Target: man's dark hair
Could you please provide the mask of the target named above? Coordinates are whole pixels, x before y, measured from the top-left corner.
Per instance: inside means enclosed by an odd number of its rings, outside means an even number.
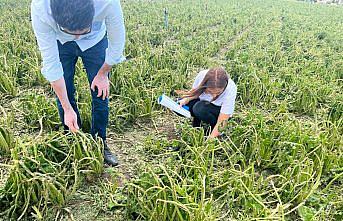
[[[71,31],[77,31],[85,29],[90,27],[95,13],[94,4],[93,0],[51,0],[50,7],[51,7],[52,15],[57,24],[62,27]]]

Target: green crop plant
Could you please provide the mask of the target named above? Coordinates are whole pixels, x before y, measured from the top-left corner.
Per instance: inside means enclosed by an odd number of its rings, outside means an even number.
[[[218,212],[214,206],[210,191],[209,177],[213,169],[214,145],[210,145],[200,146],[203,143],[202,138],[199,137],[197,131],[188,129],[184,136],[193,134],[194,144],[199,144],[199,146],[186,146],[180,144],[182,147],[180,154],[175,156],[178,160],[178,164],[172,164],[160,165],[154,168],[147,168],[139,178],[127,185],[128,199],[127,198],[128,215],[136,219],[141,220],[147,219],[152,220],[215,220],[219,216]],[[151,146],[148,148],[156,149],[154,145],[160,146],[161,144],[157,139],[155,143],[151,140],[145,144]],[[164,142],[165,145],[169,146],[168,142]],[[181,155],[184,155],[184,161],[181,156]],[[183,141],[184,145],[187,142]]]
[[[326,124],[304,126],[288,115],[278,114],[265,116],[256,109],[250,112],[241,114],[231,121],[228,128],[225,132],[230,134],[230,138],[219,141],[205,141],[202,133],[185,125],[181,130],[179,140],[168,140],[161,138],[147,138],[145,145],[146,150],[163,157],[170,157],[156,168],[149,168],[136,180],[128,184],[128,207],[129,215],[138,219],[167,220],[172,218],[176,220],[202,220],[198,215],[196,207],[205,204],[197,198],[202,194],[198,192],[202,186],[206,191],[205,195],[211,199],[212,216],[216,220],[226,218],[252,219],[258,217],[265,217],[269,219],[282,219],[297,211],[316,193],[320,192],[323,176],[331,176],[335,179],[339,174],[333,172],[340,168],[342,156],[335,160],[336,154],[328,155],[334,148],[341,136],[337,132],[327,133],[316,136],[316,130],[325,130]],[[170,154],[170,147],[179,149],[178,153]],[[193,206],[196,201],[198,205]],[[186,189],[182,184],[187,185]]]
[[[24,116],[25,122],[29,128],[36,129],[41,127],[42,125],[44,129],[53,129],[61,123],[58,116],[58,112],[55,99],[48,98],[45,94],[39,95],[31,93],[21,98],[21,110]]]
[[[14,116],[11,114],[6,113],[5,109],[1,107],[2,114],[1,112],[0,117],[0,156],[4,156],[6,157],[10,156],[11,150],[12,149],[14,148],[15,144],[15,140],[13,132],[14,122]]]
[[[15,81],[13,77],[10,76],[6,73],[2,73],[4,72],[0,73],[0,92],[13,96],[16,96],[18,92],[17,86]]]
[[[248,72],[240,74],[242,75],[237,79],[238,85],[238,90],[240,94],[244,104],[261,105],[270,106],[273,99],[276,96],[280,86],[276,82],[274,85],[267,73],[254,73],[247,70]]]
[[[148,169],[143,173],[139,179],[129,184],[128,189],[128,200],[129,214],[127,214],[137,220],[143,220],[147,219],[152,220],[215,220],[218,215],[213,208],[213,200],[206,195],[206,177],[204,176],[202,180],[198,182],[194,180],[180,177],[175,171],[164,168],[162,165],[154,170]]]
[[[302,113],[314,114],[317,110],[319,107],[320,100],[322,95],[318,93],[318,91],[314,85],[313,86],[313,82],[308,82],[307,80],[301,81],[301,79],[298,79],[299,82],[295,88],[293,89],[294,93],[294,97],[292,98],[293,102],[293,107],[295,111]],[[302,82],[304,83],[299,83]]]
[[[77,63],[76,71],[75,82],[77,90],[75,93],[75,99],[77,102],[78,109],[80,114],[82,125],[82,130],[85,132],[89,132],[91,131],[92,119],[92,113],[91,115],[92,106],[91,99],[92,101],[91,95],[91,91],[87,77],[86,78],[87,74],[82,69],[80,62]]]
[[[11,152],[11,149],[13,149],[15,145],[14,137],[12,132],[8,129],[0,125],[0,155],[3,156],[9,156]]]
[[[82,174],[97,175],[101,173],[103,169],[102,148],[102,144],[97,142],[90,137],[80,133],[75,135],[55,133],[46,138],[19,143],[15,148],[11,150],[12,162],[10,168],[10,174],[4,187],[0,191],[0,204],[3,209],[1,213],[5,214],[9,217],[20,219],[31,215],[38,219],[42,219],[50,207],[54,210],[61,209],[68,199],[71,194],[76,191],[76,188],[80,185]]]
[[[78,104],[78,108],[80,113],[80,115],[82,122],[82,130],[85,132],[90,132],[91,130],[92,121],[91,110],[91,104],[87,103],[83,103],[79,102]]]
[[[342,94],[340,95],[339,95],[337,100],[334,101],[334,102],[330,107],[328,115],[329,115],[329,119],[331,119],[333,121],[337,121],[342,120],[343,116],[343,98]]]

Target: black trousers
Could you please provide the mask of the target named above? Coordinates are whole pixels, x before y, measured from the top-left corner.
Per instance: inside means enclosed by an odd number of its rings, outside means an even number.
[[[221,106],[217,106],[207,101],[200,101],[200,99],[195,99],[190,101],[187,105],[189,108],[191,114],[194,118],[193,119],[192,127],[199,127],[201,126],[201,122],[205,122],[211,126],[211,132],[217,123],[217,120],[220,113]]]

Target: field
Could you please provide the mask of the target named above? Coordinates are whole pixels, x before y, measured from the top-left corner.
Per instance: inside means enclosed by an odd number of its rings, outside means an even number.
[[[86,133],[62,134],[54,95],[50,86],[40,73],[41,59],[30,22],[29,0],[0,0],[0,220],[20,219],[25,220],[190,220],[194,221],[237,220],[343,220],[343,6],[320,5],[297,1],[249,0],[191,0],[155,1],[122,0],[127,36],[125,54],[128,60],[114,68],[111,75],[110,118],[108,143],[112,151],[118,154],[121,164],[118,168],[103,167],[101,144]],[[196,73],[203,69],[219,65],[224,67],[238,86],[236,112],[226,128],[221,129],[227,136],[218,140],[207,140],[202,130],[191,128],[189,121],[178,117],[162,108],[155,102],[162,92],[175,97],[175,89],[189,88]],[[91,121],[91,98],[85,72],[79,61],[76,75],[77,99],[83,122],[83,132],[89,132]]]

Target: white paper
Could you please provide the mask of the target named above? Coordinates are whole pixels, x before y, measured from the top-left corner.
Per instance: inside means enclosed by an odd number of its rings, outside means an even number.
[[[189,111],[181,107],[180,106],[177,102],[173,101],[172,99],[167,96],[163,94],[163,95],[158,98],[158,103],[166,107],[171,110],[176,112],[188,118],[191,118],[191,115]]]

